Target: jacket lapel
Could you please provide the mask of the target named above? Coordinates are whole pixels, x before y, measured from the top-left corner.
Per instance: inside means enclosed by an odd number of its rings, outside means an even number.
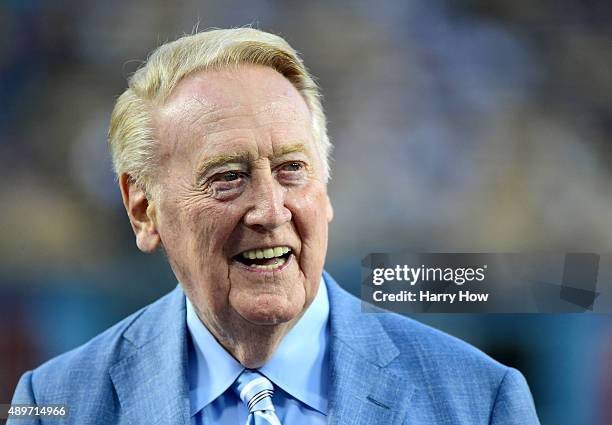
[[[406,416],[409,401],[415,387],[404,377],[386,367],[399,355],[399,350],[387,334],[378,319],[377,314],[369,313],[362,313],[359,301],[342,290],[328,274],[324,273],[330,299],[331,338],[330,357],[330,384],[328,418],[329,424],[401,424]]]
[[[110,369],[111,378],[116,390],[121,408],[122,423],[171,424],[189,424],[189,399],[187,379],[187,344],[185,324],[185,302],[182,290],[178,287],[161,304],[157,304],[145,310],[124,333],[124,338],[128,340],[129,349],[120,361]]]

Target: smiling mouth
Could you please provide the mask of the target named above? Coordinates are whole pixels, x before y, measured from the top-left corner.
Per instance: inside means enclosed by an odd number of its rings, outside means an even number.
[[[283,267],[287,262],[292,254],[292,252],[290,248],[286,246],[278,246],[270,248],[247,250],[233,257],[234,260],[242,264],[248,268],[264,271],[268,271],[277,270]]]

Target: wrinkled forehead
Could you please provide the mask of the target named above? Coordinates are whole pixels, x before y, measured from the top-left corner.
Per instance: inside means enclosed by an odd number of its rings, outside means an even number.
[[[214,139],[232,136],[230,132],[238,132],[247,128],[259,128],[263,126],[270,126],[279,131],[300,132],[311,131],[311,114],[302,96],[288,80],[275,70],[262,66],[246,65],[235,69],[197,72],[187,77],[178,84],[164,104],[155,111],[154,116],[155,126],[160,140],[175,145],[177,140],[184,141],[193,137]]]

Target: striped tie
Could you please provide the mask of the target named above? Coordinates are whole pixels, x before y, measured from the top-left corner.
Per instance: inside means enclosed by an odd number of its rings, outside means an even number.
[[[249,414],[246,425],[281,425],[279,420],[275,413],[274,407],[272,403],[273,387],[272,383],[262,375],[255,371],[245,369],[232,386],[234,390],[245,404],[249,410]]]

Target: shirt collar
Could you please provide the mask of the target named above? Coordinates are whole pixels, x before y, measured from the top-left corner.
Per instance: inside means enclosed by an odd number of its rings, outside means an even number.
[[[329,302],[325,281],[321,279],[316,297],[303,316],[284,338],[271,359],[259,371],[266,376],[276,385],[301,402],[322,413],[327,415],[328,361],[328,332]],[[224,393],[232,384],[245,368],[229,354],[216,340],[199,319],[190,301],[186,297],[186,322],[193,343],[189,346],[189,360],[190,416],[194,415]]]

